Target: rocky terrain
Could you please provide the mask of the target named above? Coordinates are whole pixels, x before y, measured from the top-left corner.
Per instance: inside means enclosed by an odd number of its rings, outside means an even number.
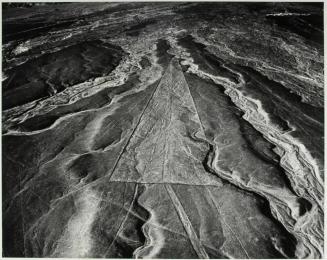
[[[323,70],[323,4],[295,3],[149,3],[104,3],[69,3],[28,6],[3,4],[2,117],[2,206],[3,256],[9,257],[176,258],[323,258],[324,91]]]

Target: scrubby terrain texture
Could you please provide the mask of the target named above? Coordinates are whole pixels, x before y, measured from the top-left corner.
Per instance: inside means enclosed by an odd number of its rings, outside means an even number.
[[[323,22],[322,3],[125,3],[63,3],[40,5],[3,4],[2,139],[2,206],[3,256],[12,257],[200,258],[321,258],[323,254],[323,203],[324,141]]]

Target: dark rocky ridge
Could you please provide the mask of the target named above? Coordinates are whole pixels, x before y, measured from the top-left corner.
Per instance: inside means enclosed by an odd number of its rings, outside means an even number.
[[[3,83],[3,109],[7,109],[15,106],[22,105],[35,100],[56,94],[66,88],[96,77],[107,75],[119,64],[123,54],[122,50],[118,47],[109,44],[105,44],[99,41],[86,42],[80,43],[76,45],[70,46],[55,52],[39,56],[5,72],[8,78]]]

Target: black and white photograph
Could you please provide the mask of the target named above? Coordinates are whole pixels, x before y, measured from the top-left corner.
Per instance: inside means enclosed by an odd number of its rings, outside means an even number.
[[[2,237],[1,258],[99,258],[192,259],[324,259],[324,2],[202,1],[126,1],[20,2],[1,1],[2,13],[1,172]]]

